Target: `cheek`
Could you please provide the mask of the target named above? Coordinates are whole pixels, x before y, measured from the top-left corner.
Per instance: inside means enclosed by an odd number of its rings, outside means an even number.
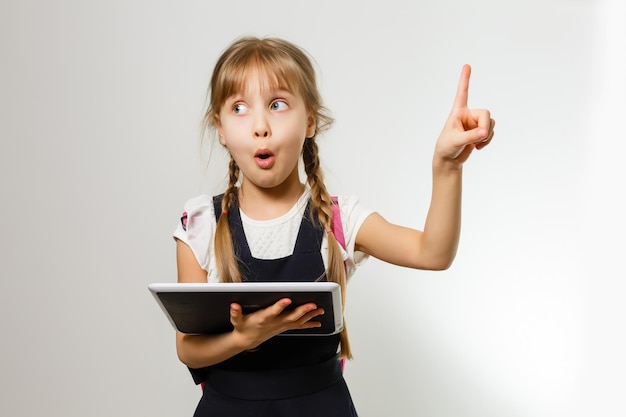
[[[288,131],[285,131],[284,138],[285,138],[283,146],[292,150],[301,151],[303,146],[306,139],[306,131],[301,124],[293,124]]]
[[[220,143],[228,148],[235,147],[242,141],[242,132],[243,130],[240,124],[229,123],[224,125],[218,130]]]
[[[302,145],[306,138],[312,136],[308,134],[312,131],[311,130],[308,124],[303,122],[305,120],[304,117],[300,117],[290,120],[287,131],[288,131],[291,138]]]
[[[220,138],[220,143],[237,162],[238,162],[239,157],[242,153],[243,146],[241,141],[239,140],[229,132],[224,132],[224,136]]]
[[[227,134],[224,138],[224,139],[220,141],[225,148],[233,155],[236,156],[236,155],[241,153],[243,149],[245,149],[244,145],[243,145],[242,141],[238,140]]]

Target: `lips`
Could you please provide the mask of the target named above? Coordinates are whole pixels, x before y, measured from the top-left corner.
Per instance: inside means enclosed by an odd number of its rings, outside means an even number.
[[[255,161],[260,168],[264,169],[268,169],[272,167],[275,161],[275,157],[273,153],[267,149],[260,149],[255,153],[254,157]]]

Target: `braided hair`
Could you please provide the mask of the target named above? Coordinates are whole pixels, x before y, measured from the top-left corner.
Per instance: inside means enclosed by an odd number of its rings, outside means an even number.
[[[302,152],[302,158],[307,179],[311,192],[311,218],[327,231],[328,245],[328,261],[326,275],[329,281],[339,283],[342,291],[342,300],[344,307],[347,281],[346,271],[340,246],[333,233],[332,199],[325,186],[320,165],[318,148],[315,137],[317,133],[329,127],[334,122],[323,105],[316,83],[315,71],[307,54],[299,47],[282,39],[245,37],[238,40],[225,50],[218,60],[213,72],[208,94],[209,102],[203,121],[204,131],[214,130],[222,107],[227,99],[245,88],[247,76],[253,71],[264,74],[272,87],[285,88],[302,96],[309,114],[315,115],[316,127],[315,135],[305,140]],[[216,229],[214,247],[218,274],[222,282],[241,282],[241,275],[235,255],[227,214],[235,201],[241,172],[232,156],[229,165],[228,185],[222,201],[222,214],[219,218]],[[341,333],[341,356],[348,358],[352,356],[345,326]]]

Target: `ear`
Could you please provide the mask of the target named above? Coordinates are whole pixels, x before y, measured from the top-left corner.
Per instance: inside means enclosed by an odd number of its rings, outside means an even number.
[[[224,135],[219,116],[217,113],[214,117],[214,124],[216,127],[218,133],[220,145],[226,146],[225,142]]]
[[[317,119],[315,114],[314,113],[310,113],[308,117],[307,128],[306,133],[306,137],[309,138],[313,137],[316,133],[317,123],[316,124]]]

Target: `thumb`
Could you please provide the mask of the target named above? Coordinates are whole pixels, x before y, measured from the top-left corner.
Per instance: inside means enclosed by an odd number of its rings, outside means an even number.
[[[231,320],[239,319],[242,315],[242,309],[240,305],[235,303],[234,303],[230,305],[230,314]]]
[[[488,133],[486,129],[482,127],[477,127],[467,131],[462,134],[462,141],[464,145],[479,143],[487,138]]]

